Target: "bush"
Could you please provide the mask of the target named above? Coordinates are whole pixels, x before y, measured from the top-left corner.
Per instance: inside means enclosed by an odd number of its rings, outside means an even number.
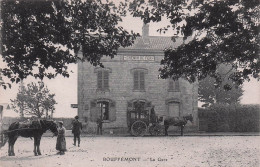
[[[228,105],[217,104],[205,109],[199,108],[199,118],[201,127],[207,127],[207,129],[199,129],[203,131],[214,132],[259,132],[260,130],[260,106],[258,105]],[[202,126],[201,123],[206,124],[208,125],[206,126]]]

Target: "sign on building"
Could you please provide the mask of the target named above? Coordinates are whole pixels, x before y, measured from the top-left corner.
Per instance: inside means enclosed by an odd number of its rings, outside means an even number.
[[[78,104],[71,104],[71,108],[78,108]]]

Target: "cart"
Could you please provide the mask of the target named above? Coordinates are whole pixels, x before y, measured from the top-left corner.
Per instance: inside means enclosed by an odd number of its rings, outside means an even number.
[[[128,110],[127,115],[127,123],[130,133],[134,136],[144,136],[147,132],[148,130],[151,135],[156,136],[163,134],[164,130],[164,126],[160,124],[162,123],[162,118],[155,115],[153,117],[150,113],[150,110],[139,110],[131,109],[133,110]]]

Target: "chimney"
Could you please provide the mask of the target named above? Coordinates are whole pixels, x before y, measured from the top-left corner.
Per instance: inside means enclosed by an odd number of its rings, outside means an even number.
[[[148,24],[143,23],[142,32],[143,43],[145,44],[149,44],[150,43],[149,38],[149,23],[146,23]]]

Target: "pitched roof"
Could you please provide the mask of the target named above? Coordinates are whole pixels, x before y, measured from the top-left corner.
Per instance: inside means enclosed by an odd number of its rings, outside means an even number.
[[[149,43],[144,43],[144,41],[142,37],[137,37],[133,44],[131,46],[124,48],[119,48],[122,49],[142,49],[149,50],[147,49],[154,50],[163,51],[165,49],[170,47],[175,48],[182,44],[183,42],[183,38],[178,37],[174,38],[174,42],[171,38],[172,37],[154,36],[147,36],[149,37],[145,37],[148,39]]]

